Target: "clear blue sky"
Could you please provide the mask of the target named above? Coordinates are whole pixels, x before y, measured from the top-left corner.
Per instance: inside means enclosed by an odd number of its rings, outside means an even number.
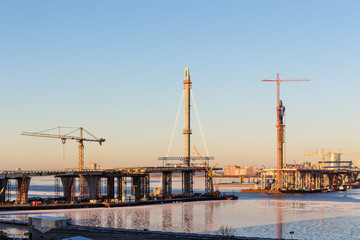
[[[38,131],[57,126],[82,126],[95,135],[106,139],[106,143],[101,147],[94,143],[85,143],[86,166],[91,160],[102,161],[105,167],[160,165],[156,157],[165,155],[181,95],[185,67],[189,65],[194,92],[209,151],[223,167],[228,164],[276,166],[276,138],[275,119],[276,91],[275,84],[260,82],[265,78],[275,78],[278,71],[283,78],[311,78],[311,82],[281,84],[281,96],[286,106],[286,162],[307,160],[300,151],[311,151],[323,147],[331,151],[359,152],[360,135],[359,82],[360,2],[355,1],[0,1],[0,98],[1,120],[0,157],[3,169],[59,168],[63,157],[61,140],[20,136],[21,131]],[[77,143],[69,141],[65,147],[65,167],[77,167]],[[182,112],[171,155],[183,156],[183,114]],[[196,121],[193,117],[193,144],[198,146],[200,152],[204,152]],[[345,158],[356,161],[360,156],[348,156]]]

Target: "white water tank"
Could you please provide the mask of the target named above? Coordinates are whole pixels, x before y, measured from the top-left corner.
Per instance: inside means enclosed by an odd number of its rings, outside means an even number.
[[[330,161],[331,163],[329,165],[330,167],[335,169],[336,168],[340,168],[340,153],[331,153],[330,157]]]

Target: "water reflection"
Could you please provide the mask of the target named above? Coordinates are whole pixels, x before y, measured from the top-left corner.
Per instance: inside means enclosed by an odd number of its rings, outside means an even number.
[[[132,229],[142,230],[147,229],[149,229],[150,223],[150,213],[149,208],[138,208],[133,211],[132,210],[131,217]],[[107,226],[111,225],[112,224],[108,224]]]
[[[277,238],[291,238],[289,231],[295,232],[293,238],[300,239],[303,235],[305,239],[320,239],[316,237],[325,235],[336,230],[328,229],[335,224],[341,225],[345,230],[351,228],[350,223],[355,216],[360,216],[360,204],[352,202],[341,202],[327,201],[319,200],[317,195],[304,196],[293,196],[290,201],[288,196],[276,197],[267,195],[259,199],[246,199],[235,201],[218,201],[181,203],[115,208],[80,209],[16,212],[1,212],[1,217],[21,220],[25,220],[30,216],[41,216],[39,215],[66,217],[72,218],[74,224],[92,226],[134,229],[147,229],[157,231],[184,232],[193,232],[198,233],[205,232],[212,233],[222,226],[236,228],[238,236]],[[330,194],[329,197],[340,195],[341,193]],[[360,228],[353,231],[360,234]],[[354,236],[349,232],[347,236]],[[313,202],[309,200],[312,196]]]
[[[276,238],[282,238],[282,226],[283,228],[282,223],[283,222],[282,215],[281,207],[282,203],[279,201],[277,201],[276,204],[276,209],[275,207],[276,213]]]
[[[6,233],[8,238],[24,238],[28,237],[26,235],[28,232],[28,228],[25,226],[19,226],[9,227],[9,225],[6,225],[0,224],[0,230]]]
[[[213,228],[213,220],[215,216],[214,215],[214,209],[216,206],[216,202],[210,202],[207,204],[205,204],[205,227],[204,232],[208,232],[212,230]]]
[[[158,205],[156,206],[144,206],[117,208],[74,209],[66,210],[39,211],[27,212],[11,213],[2,217],[25,220],[32,216],[54,216],[71,218],[73,223],[77,225],[113,228],[117,228],[136,229],[141,230],[145,229],[159,231],[170,231],[190,233],[193,232],[210,232],[214,231],[214,224],[215,214],[224,202],[215,201],[213,202],[182,203]]]
[[[162,231],[169,231],[172,227],[172,204],[169,204],[162,208]]]
[[[183,224],[182,222],[183,228],[183,232],[188,233],[190,233],[192,231],[193,221],[193,205],[187,203],[182,206],[183,218]]]

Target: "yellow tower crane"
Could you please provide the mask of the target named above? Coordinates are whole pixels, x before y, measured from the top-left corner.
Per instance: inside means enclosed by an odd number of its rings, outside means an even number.
[[[322,151],[317,150],[315,153],[306,153],[305,156],[316,156],[317,158],[316,160],[317,164],[318,167],[318,157],[321,153],[322,157],[322,167],[320,168],[324,169],[325,167],[325,156],[331,156],[333,154],[337,154],[341,156],[342,155],[359,155],[360,153],[360,152],[354,152],[344,153],[338,152],[340,153],[332,152],[325,153],[324,149],[320,150]]]
[[[194,149],[199,158],[202,162],[206,171],[207,171],[208,175],[210,179],[210,194],[213,195],[218,195],[221,193],[217,191],[215,193],[214,189],[213,178],[213,174],[220,176],[222,176],[222,175],[215,172],[212,170],[219,164],[217,163],[212,167],[209,169],[206,163],[203,159],[202,157],[195,146],[193,146]]]
[[[83,142],[85,141],[98,142],[101,146],[104,141],[105,143],[105,139],[101,138],[99,139],[81,127],[80,128],[76,128],[73,131],[66,134],[60,135],[60,131],[62,127],[57,127],[55,128],[54,128],[39,132],[22,132],[21,135],[28,136],[42,137],[51,138],[57,138],[61,139],[63,144],[68,140],[75,140],[79,142],[79,149],[78,170],[81,170],[80,171],[84,169],[84,146]],[[60,130],[58,134],[55,134],[43,133],[49,131],[54,130],[56,129]],[[93,139],[84,138],[83,133],[84,132],[85,132],[90,135]],[[80,133],[79,136],[71,136],[69,135],[79,130]]]
[[[324,150],[323,148],[321,152],[318,150],[317,149],[315,153],[307,153],[304,155],[308,157],[311,156],[316,156],[316,164],[318,170],[319,168],[319,163],[318,165],[319,161],[318,160],[319,154],[322,154],[322,169],[324,169],[324,163],[326,154],[324,154]]]

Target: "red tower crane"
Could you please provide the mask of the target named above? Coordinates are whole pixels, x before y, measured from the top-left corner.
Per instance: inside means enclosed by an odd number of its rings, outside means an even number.
[[[280,98],[280,82],[292,81],[293,82],[306,81],[310,81],[310,79],[284,79],[280,80],[279,73],[277,73],[277,77],[276,80],[273,80],[265,79],[261,81],[266,82],[276,82],[277,86],[277,126],[276,124],[277,130],[277,179],[276,183],[277,189],[280,189],[282,186],[281,176],[281,172],[283,167],[283,155],[284,133],[284,128],[285,126],[283,120],[285,109]]]

